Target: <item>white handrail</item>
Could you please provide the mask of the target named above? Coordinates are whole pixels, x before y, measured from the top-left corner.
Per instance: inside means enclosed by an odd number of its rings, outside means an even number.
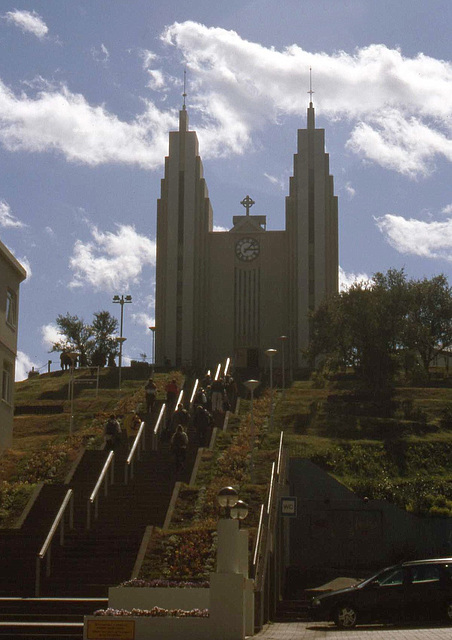
[[[279,478],[281,471],[282,458],[283,450],[283,443],[284,433],[282,430],[280,434],[280,439],[278,455],[277,464],[277,474]]]
[[[140,460],[140,449],[144,451],[144,441],[145,423],[146,422],[142,421],[139,429],[136,435],[131,449],[125,464],[125,484],[129,483],[128,482],[128,470],[130,467],[130,478],[133,478],[134,462],[135,453],[137,452],[137,459]]]
[[[271,477],[267,506],[267,516],[268,514],[269,516],[271,507],[275,483],[275,462],[272,463]]]
[[[104,490],[104,495],[108,495],[108,489],[107,474],[111,465],[111,484],[114,480],[114,451],[111,451],[108,456],[93,490],[88,500],[87,507],[87,529],[90,529],[91,523],[91,506],[94,502],[95,508],[95,518],[98,518],[98,493],[102,483],[105,479]]]
[[[192,393],[190,399],[190,407],[192,407],[194,400],[199,384],[199,379],[196,379],[194,384]]]
[[[73,529],[73,490],[69,489],[66,494],[44,542],[37,556],[36,566],[35,597],[39,597],[40,589],[40,576],[41,562],[47,554],[46,573],[47,578],[50,574],[51,550],[51,543],[59,525],[61,522],[60,533],[60,545],[64,545],[64,517],[66,509],[70,501],[69,524],[69,528]]]
[[[264,508],[264,504],[262,504],[261,507],[258,527],[255,544],[254,554],[253,559],[253,563],[254,567],[256,567],[257,561],[257,557],[260,544],[261,534],[262,536],[263,520]]]

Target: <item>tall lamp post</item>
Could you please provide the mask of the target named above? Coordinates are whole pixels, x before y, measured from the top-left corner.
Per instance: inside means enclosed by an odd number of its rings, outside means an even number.
[[[274,409],[273,400],[273,369],[272,364],[273,358],[276,354],[278,350],[270,348],[265,351],[265,354],[269,357],[270,369],[270,400],[271,404],[270,411],[270,430],[273,431],[273,413]]]
[[[152,372],[154,372],[155,362],[155,335],[156,327],[154,326],[150,326],[149,329],[151,330],[152,334]]]
[[[69,432],[71,436],[73,432],[74,418],[74,373],[76,361],[79,354],[76,352],[66,352],[71,361],[70,376],[70,413],[71,413],[70,417]]]
[[[282,383],[283,393],[285,393],[285,342],[288,339],[286,335],[279,336],[279,340],[281,340],[282,346]]]
[[[254,449],[255,433],[254,416],[253,412],[254,392],[256,388],[260,383],[258,380],[250,379],[244,383],[250,392],[251,396],[251,445],[250,468],[250,479],[251,483],[253,482],[254,464]]]
[[[121,305],[120,322],[120,337],[116,340],[120,343],[119,360],[119,390],[121,390],[121,379],[122,357],[122,346],[125,339],[123,339],[123,324],[124,304],[132,303],[132,299],[131,295],[120,295],[122,296],[116,295],[113,298],[113,303],[117,303]]]

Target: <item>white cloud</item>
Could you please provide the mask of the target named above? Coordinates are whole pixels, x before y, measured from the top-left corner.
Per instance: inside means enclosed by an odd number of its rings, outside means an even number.
[[[28,378],[28,373],[33,367],[37,370],[37,365],[22,351],[18,350],[16,359],[15,368],[15,380],[20,381],[24,380]]]
[[[34,152],[57,151],[62,153],[68,161],[94,165],[106,163],[136,164],[148,169],[155,169],[160,166],[168,148],[168,130],[177,127],[177,117],[175,112],[163,112],[150,102],[145,102],[145,110],[130,123],[121,121],[102,106],[90,106],[82,95],[71,93],[64,85],[58,88],[40,91],[35,98],[31,98],[23,93],[18,97],[0,81],[0,142],[10,151],[25,151]]]
[[[107,64],[110,58],[110,55],[108,50],[106,46],[102,43],[99,49],[97,49],[94,47],[91,48],[91,54],[94,60],[103,64]]]
[[[286,184],[284,180],[282,179],[264,172],[264,176],[273,184],[277,186],[282,190],[285,188]]]
[[[213,225],[213,232],[225,232],[229,231],[229,229],[220,225]]]
[[[99,231],[94,225],[91,229],[92,241],[85,243],[79,240],[75,243],[72,257],[70,259],[70,268],[74,271],[74,276],[69,286],[73,288],[88,285],[97,290],[113,292],[119,289],[127,291],[130,285],[138,283],[144,266],[155,264],[156,251],[155,242],[144,236],[138,234],[132,225],[117,225],[117,233]]]
[[[149,88],[157,91],[166,88],[166,83],[164,75],[162,71],[154,69],[154,70],[149,69],[148,72],[149,80],[148,84]]]
[[[339,291],[346,291],[353,283],[358,282],[366,282],[370,280],[369,276],[365,273],[357,274],[350,272],[346,272],[339,266]]]
[[[203,127],[197,127],[202,143],[203,154],[220,155],[228,153],[241,153],[251,145],[251,134],[269,122],[278,122],[282,114],[305,114],[306,103],[300,96],[300,86],[308,86],[310,65],[315,69],[315,83],[323,90],[316,93],[316,105],[323,115],[333,120],[346,119],[355,125],[348,147],[368,160],[412,177],[430,173],[438,156],[452,160],[452,144],[449,138],[452,126],[452,64],[421,54],[411,58],[403,56],[401,51],[381,45],[373,45],[355,50],[352,55],[341,51],[331,54],[309,52],[294,44],[280,51],[245,40],[235,32],[188,22],[171,24],[162,35],[162,41],[179,49],[190,72],[194,91],[190,101],[204,118]]]
[[[154,318],[150,314],[142,312],[132,313],[131,316],[134,323],[147,329],[150,335],[149,327],[154,325]]]
[[[376,219],[377,226],[384,235],[391,246],[401,253],[415,255],[423,257],[444,259],[452,262],[452,218],[440,222],[436,221],[424,221],[411,218],[407,219],[396,215],[389,214]]]
[[[356,191],[349,181],[347,182],[344,187],[345,190],[350,200],[353,199],[356,194]]]
[[[51,323],[41,326],[41,338],[42,344],[46,349],[50,351],[54,343],[59,341],[62,337],[58,330],[57,326]]]
[[[26,271],[27,275],[25,281],[25,283],[29,282],[32,277],[32,272],[31,265],[27,257],[23,256],[25,257],[20,258],[19,261]]]
[[[0,227],[8,228],[6,227],[15,228],[22,228],[26,226],[24,223],[19,220],[11,213],[11,209],[9,205],[6,201],[0,200]]]
[[[452,214],[452,204],[450,204],[446,206],[440,211],[444,214],[448,215]]]
[[[19,27],[23,32],[27,32],[33,34],[39,39],[44,39],[48,32],[48,28],[41,16],[34,11],[32,12],[25,10],[16,10],[7,12],[3,17],[9,22]]]

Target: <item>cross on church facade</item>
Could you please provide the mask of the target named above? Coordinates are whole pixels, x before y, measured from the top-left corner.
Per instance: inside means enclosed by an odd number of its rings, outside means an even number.
[[[252,200],[248,194],[240,203],[241,205],[245,207],[247,217],[249,214],[249,210],[255,203],[256,202]]]

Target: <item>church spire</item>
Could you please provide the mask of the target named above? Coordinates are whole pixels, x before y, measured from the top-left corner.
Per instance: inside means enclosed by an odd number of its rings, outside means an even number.
[[[310,66],[310,82],[309,84],[310,88],[308,92],[306,92],[310,94],[310,98],[309,107],[307,111],[307,129],[315,129],[315,113],[312,100],[312,96],[314,92],[312,89],[312,69]]]
[[[184,131],[188,131],[188,114],[186,108],[186,99],[187,95],[186,90],[186,70],[184,70],[184,90],[182,95],[183,99],[183,103],[182,108],[179,113],[179,130],[180,132]]]

